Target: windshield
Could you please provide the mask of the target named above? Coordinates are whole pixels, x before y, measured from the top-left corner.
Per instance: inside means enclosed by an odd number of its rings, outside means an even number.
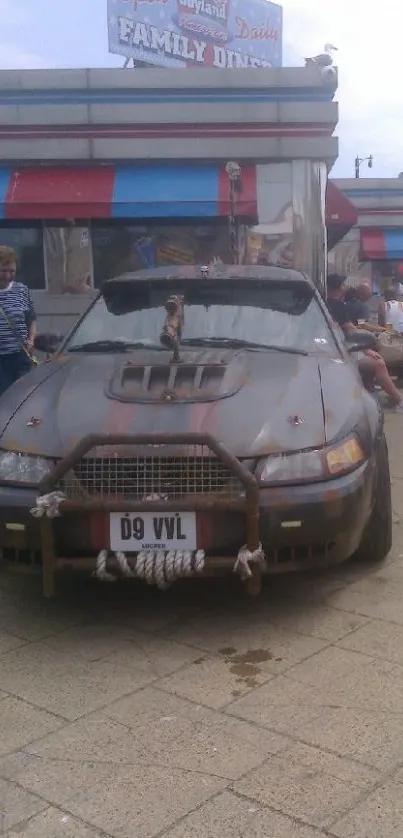
[[[170,295],[182,295],[184,299],[184,321],[182,344],[194,346],[207,340],[218,339],[236,341],[259,345],[304,352],[334,352],[336,343],[319,305],[310,288],[304,283],[245,280],[172,280],[161,280],[111,284],[105,291],[106,299],[101,296],[71,336],[64,349],[75,351],[91,351],[98,342],[98,348],[106,352],[121,344],[133,349],[147,346],[161,350],[160,337],[166,315],[165,304]]]

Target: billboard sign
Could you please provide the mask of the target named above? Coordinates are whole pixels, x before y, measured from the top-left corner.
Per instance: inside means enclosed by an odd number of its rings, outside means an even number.
[[[282,60],[282,7],[267,0],[108,0],[108,23],[109,51],[142,62],[167,67],[181,67],[200,66],[222,68],[262,67],[280,67]]]

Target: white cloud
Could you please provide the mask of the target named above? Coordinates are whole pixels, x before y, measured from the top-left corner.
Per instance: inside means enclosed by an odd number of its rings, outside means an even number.
[[[2,29],[5,27],[21,27],[26,26],[32,18],[33,9],[30,3],[28,7],[22,7],[17,1],[13,3],[13,0],[0,0],[0,20]]]
[[[1,23],[0,36],[0,69],[32,69],[43,68],[50,65],[44,57],[39,54],[26,49],[19,44],[21,33],[25,33],[30,24],[32,8],[28,10],[12,0],[0,0],[0,19]]]
[[[0,69],[39,69],[49,67],[49,63],[41,55],[25,51],[24,50],[10,44],[1,43],[0,39]]]
[[[385,0],[381,3],[371,4],[366,0],[283,0],[284,12],[284,36],[286,50],[292,53],[296,63],[301,63],[304,56],[313,55],[322,50],[325,43],[331,41],[338,47],[337,60],[339,71],[339,88],[337,96],[340,116],[338,131],[341,141],[342,155],[351,155],[351,170],[355,153],[364,156],[370,153],[375,154],[375,166],[371,173],[375,176],[392,175],[403,169],[403,88],[401,84],[401,34],[403,30],[403,6],[395,0]]]

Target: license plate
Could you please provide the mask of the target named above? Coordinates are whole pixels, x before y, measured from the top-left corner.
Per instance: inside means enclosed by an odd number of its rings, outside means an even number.
[[[110,546],[113,551],[134,552],[145,550],[197,550],[196,526],[196,514],[192,512],[183,512],[179,513],[171,512],[161,514],[150,512],[144,513],[110,513]]]

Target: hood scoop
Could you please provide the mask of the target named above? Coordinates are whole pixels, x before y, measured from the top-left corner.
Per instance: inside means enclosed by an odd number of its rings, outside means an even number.
[[[226,352],[221,358],[219,352],[210,358],[183,358],[181,362],[148,364],[129,360],[116,368],[109,383],[106,394],[109,397],[120,401],[144,403],[162,403],[207,402],[228,397],[238,392],[245,380],[246,374],[246,358],[240,353],[232,354],[229,358]]]

